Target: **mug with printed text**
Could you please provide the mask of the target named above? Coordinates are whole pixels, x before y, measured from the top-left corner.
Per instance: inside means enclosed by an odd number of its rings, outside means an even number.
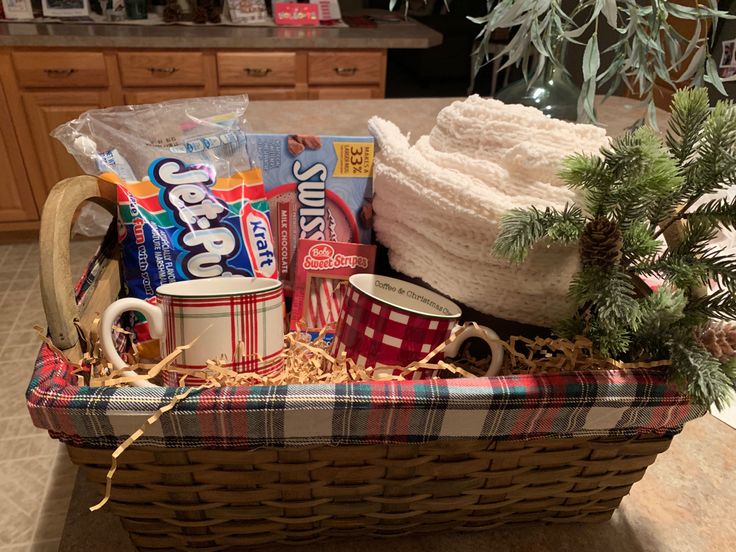
[[[434,292],[419,286],[393,278],[370,274],[357,274],[349,277],[349,284],[338,319],[332,350],[335,356],[345,355],[361,366],[374,368],[373,376],[378,378],[397,374],[401,371],[395,367],[405,367],[413,362],[422,360],[433,350],[447,340],[461,315],[461,310],[455,303]],[[500,369],[504,352],[496,333],[482,325],[465,331],[461,339],[457,339],[448,345],[443,352],[443,356],[452,357],[458,353],[463,342],[472,337],[479,337],[487,342],[491,350],[492,358],[486,376],[495,375]],[[436,375],[436,371],[419,369],[413,373],[413,379],[421,379]]]
[[[174,282],[156,288],[156,305],[134,298],[125,298],[112,303],[103,313],[100,324],[100,338],[102,350],[115,369],[124,370],[128,367],[116,350],[112,336],[113,326],[121,314],[127,311],[138,311],[146,317],[152,337],[160,339],[162,357],[166,356],[182,345],[193,344],[172,362],[172,367],[193,370],[206,368],[208,360],[222,359],[222,366],[240,373],[254,372],[264,376],[280,370],[284,362],[282,354],[284,340],[283,321],[283,292],[281,282],[270,278],[254,278],[233,276]],[[177,386],[181,376],[174,371],[164,371],[163,376],[165,386]],[[206,382],[203,378],[188,374],[184,385],[198,385]],[[151,385],[139,381],[138,385]]]

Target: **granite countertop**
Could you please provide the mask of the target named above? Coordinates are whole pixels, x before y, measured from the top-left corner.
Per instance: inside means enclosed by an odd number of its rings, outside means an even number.
[[[367,120],[374,115],[393,122],[399,127],[402,133],[410,135],[410,142],[414,143],[419,137],[430,133],[440,110],[454,101],[460,101],[465,98],[444,98],[383,99],[365,100],[336,100],[252,101],[247,108],[246,117],[254,132],[348,135],[364,135],[368,133]],[[621,134],[644,114],[644,108],[640,102],[627,98],[613,96],[604,101],[600,95],[596,100],[596,107],[600,124],[605,128],[608,135],[613,136]],[[657,115],[660,128],[665,128],[670,114],[658,108]]]
[[[122,25],[83,23],[46,23],[20,22],[0,23],[0,47],[68,47],[113,48],[169,48],[184,49],[219,48],[259,49],[274,48],[386,49],[391,48],[422,49],[442,44],[442,34],[413,20],[391,23],[379,21],[376,28],[241,27],[237,26],[149,25]]]

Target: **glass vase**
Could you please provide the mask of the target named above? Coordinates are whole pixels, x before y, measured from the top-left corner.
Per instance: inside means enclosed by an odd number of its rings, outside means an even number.
[[[147,0],[125,0],[125,7],[126,11],[127,19],[132,20],[138,20],[147,19]]]
[[[549,117],[577,122],[577,106],[580,89],[571,79],[564,69],[548,60],[541,75],[531,82],[522,79],[511,84],[502,90],[496,95],[496,99],[510,104],[515,103],[537,108]],[[565,49],[563,41],[557,48],[556,57],[562,63],[564,59]]]

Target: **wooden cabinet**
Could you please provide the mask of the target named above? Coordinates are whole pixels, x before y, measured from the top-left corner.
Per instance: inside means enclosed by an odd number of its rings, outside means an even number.
[[[108,75],[104,57],[101,52],[44,52],[40,55],[36,52],[21,51],[12,53],[12,61],[20,86],[25,87],[58,88],[89,87],[108,87]]]
[[[36,153],[43,177],[43,188],[49,191],[57,181],[65,178],[81,174],[82,172],[76,161],[57,140],[49,135],[56,127],[76,117],[84,111],[108,106],[112,103],[110,95],[107,91],[90,91],[40,92],[23,92],[22,97],[28,124],[35,146]]]
[[[308,57],[309,63],[308,79],[310,84],[330,85],[380,84],[383,80],[385,71],[383,56],[385,52],[360,51],[356,52],[322,51],[318,52],[310,52]]]
[[[221,88],[218,95],[232,95],[247,94],[250,101],[283,100],[293,100],[302,98],[295,88],[263,87],[234,87],[230,88]]]
[[[373,87],[366,86],[364,87],[311,87],[309,90],[309,99],[331,100],[346,99],[365,99],[378,98],[383,97],[378,86]]]
[[[196,86],[205,84],[205,54],[196,52],[121,52],[117,54],[122,85],[126,87],[153,87]]]
[[[249,52],[247,53],[217,53],[217,62],[218,81],[221,86],[246,85],[256,86],[295,85],[297,78],[297,52]]]
[[[0,182],[0,222],[5,223],[11,222],[15,223],[33,221],[38,218],[38,214],[23,163],[19,146],[14,134],[9,110],[3,90],[0,87],[0,166],[4,168]]]
[[[203,89],[174,88],[168,89],[137,90],[124,93],[124,98],[125,104],[131,105],[140,104],[158,103],[177,99],[201,97],[205,95]]]
[[[56,128],[85,111],[114,105],[157,103],[174,99],[221,95],[247,94],[252,101],[271,100],[320,99],[328,100],[382,98],[385,92],[386,50],[237,50],[178,50],[51,48],[0,48],[0,153],[0,165],[7,168],[4,179],[0,180],[0,230],[29,228],[36,224],[48,192],[59,180],[82,173],[76,161],[50,133]]]

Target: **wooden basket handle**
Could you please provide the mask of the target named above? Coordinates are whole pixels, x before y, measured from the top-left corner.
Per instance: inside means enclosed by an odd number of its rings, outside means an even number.
[[[44,205],[39,236],[40,252],[40,283],[42,299],[48,325],[49,334],[55,346],[62,350],[70,349],[78,343],[78,337],[75,321],[79,319],[79,312],[74,293],[74,285],[70,262],[70,246],[71,232],[77,208],[85,201],[93,201],[115,214],[114,187],[91,176],[77,176],[60,181],[52,189]]]

